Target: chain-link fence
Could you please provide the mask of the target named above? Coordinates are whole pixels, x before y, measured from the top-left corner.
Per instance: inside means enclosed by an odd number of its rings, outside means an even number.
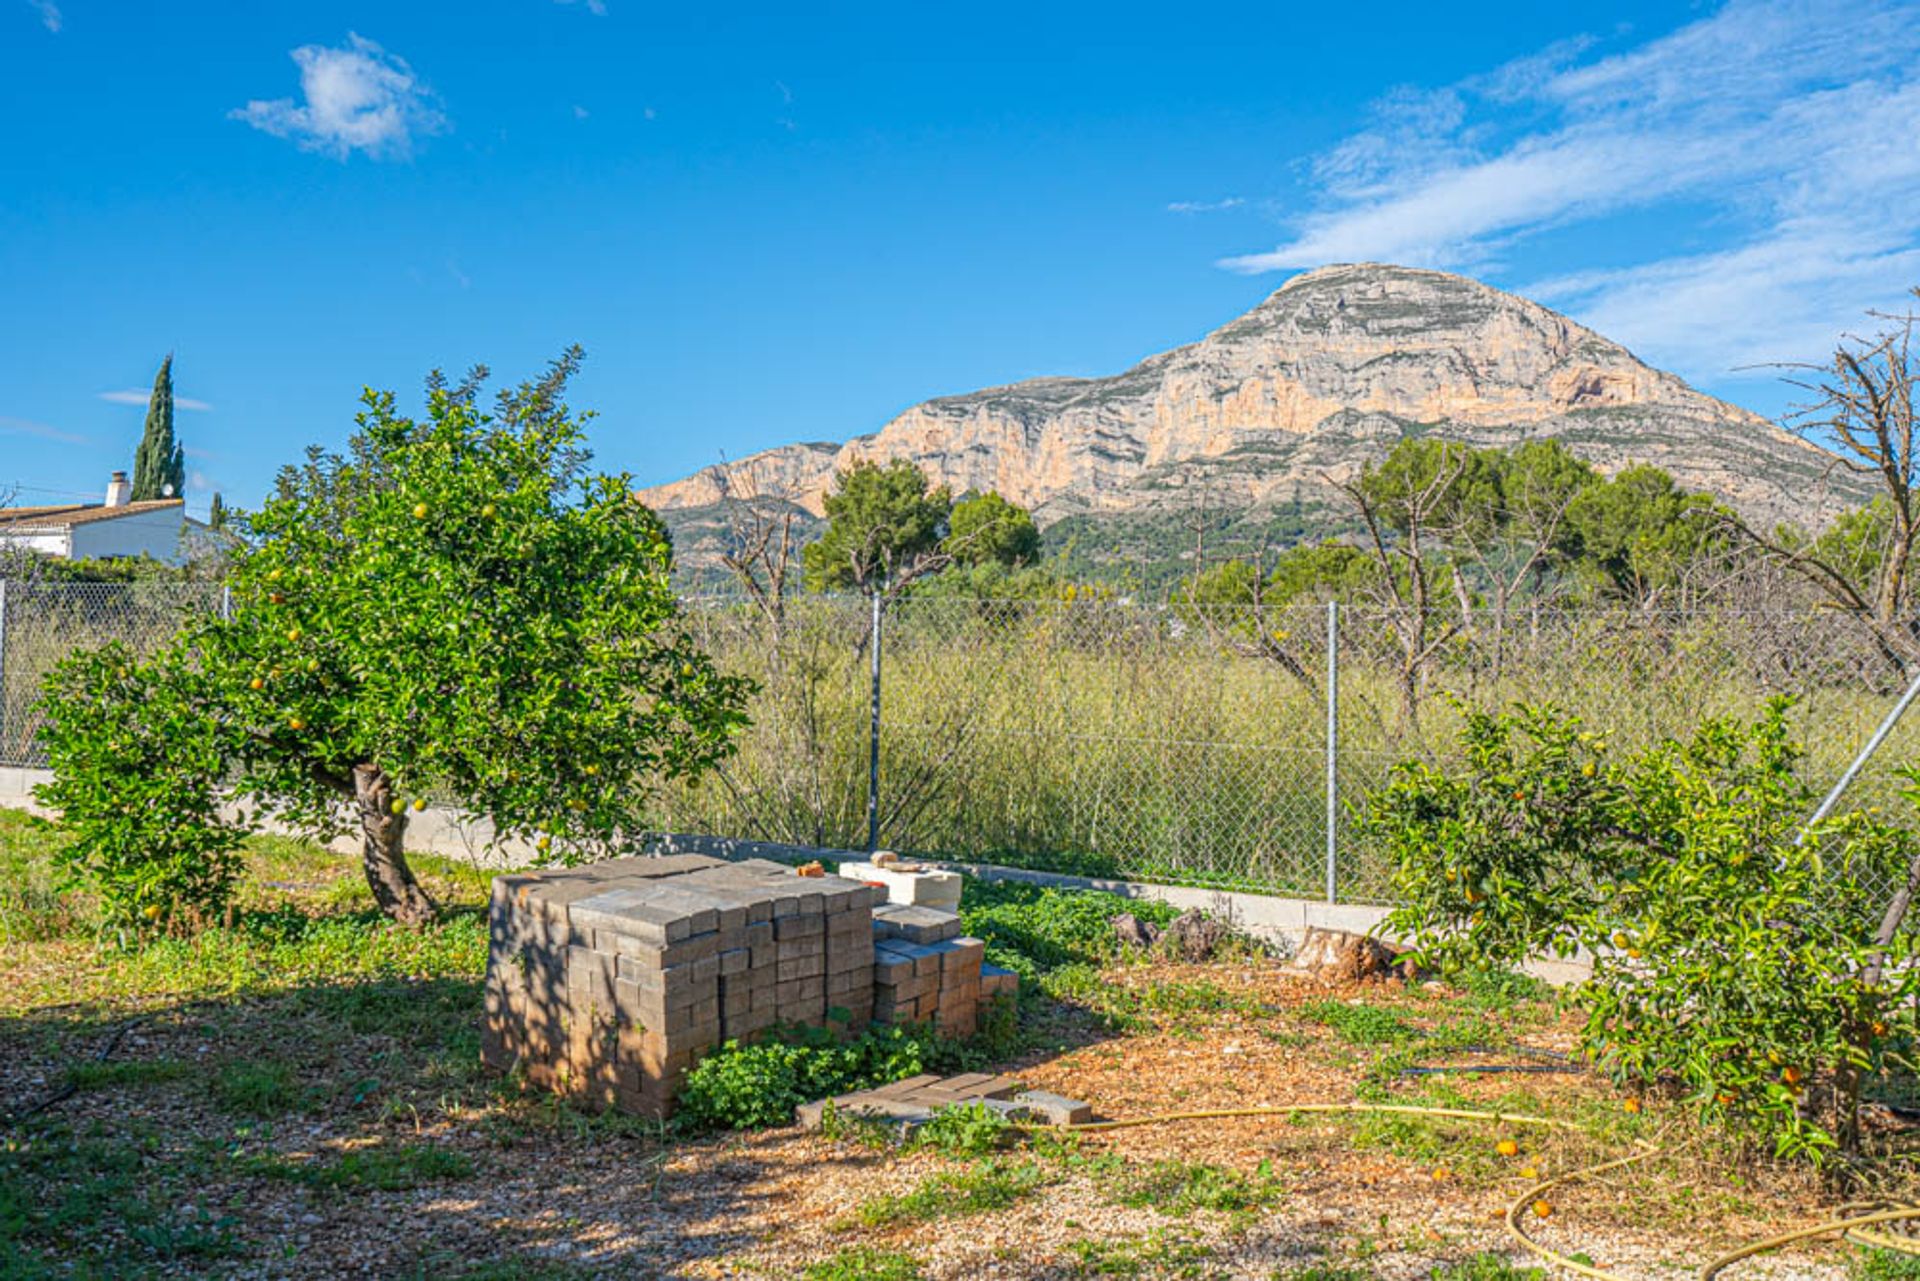
[[[35,740],[39,721],[36,705],[43,677],[60,658],[71,651],[118,641],[143,654],[170,639],[190,614],[220,609],[224,596],[219,584],[51,582],[0,579],[0,765],[38,766],[44,762]]]
[[[1078,591],[1071,599],[1015,602],[908,596],[883,612],[880,719],[871,720],[873,623],[867,600],[798,596],[774,614],[747,601],[689,600],[684,621],[722,664],[759,682],[738,754],[713,776],[657,797],[661,827],[835,847],[867,846],[871,795],[881,845],[909,852],[1096,874],[1374,901],[1387,897],[1386,868],[1354,834],[1349,814],[1401,759],[1449,757],[1463,706],[1552,701],[1577,713],[1624,750],[1691,730],[1705,715],[1754,716],[1772,695],[1795,695],[1808,782],[1820,789],[1837,777],[1905,687],[1907,675],[1851,618],[1826,610],[1656,612],[1591,608],[1467,613],[1310,605],[1274,609],[1154,605]],[[64,651],[117,638],[143,650],[171,635],[187,612],[220,608],[219,587],[8,584],[0,611],[0,764],[36,764],[33,705],[41,675]],[[1895,798],[1897,765],[1920,757],[1920,715],[1902,724],[1847,795],[1849,806],[1885,805]],[[869,793],[869,756],[878,738],[878,792]]]

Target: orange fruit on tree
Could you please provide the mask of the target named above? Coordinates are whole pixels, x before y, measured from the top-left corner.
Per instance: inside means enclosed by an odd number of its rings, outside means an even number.
[[[1782,1070],[1782,1081],[1790,1087],[1797,1087],[1803,1080],[1803,1074],[1797,1067],[1788,1066]]]
[[[260,677],[255,676],[249,683],[250,690],[258,691],[264,688],[265,681]]]
[[[416,519],[425,519],[428,515],[430,510],[428,506],[424,501],[415,505],[413,509],[413,514]]]
[[[145,918],[151,921],[159,918],[161,914],[161,907],[157,904],[148,904],[143,910],[143,914]]]
[[[1631,1114],[1636,1114],[1641,1111],[1642,1105],[1638,1099],[1630,1098],[1623,1102],[1623,1110]]]
[[[1723,1106],[1730,1106],[1737,1101],[1737,1095],[1733,1090],[1723,1089],[1716,1093],[1716,1100]]]
[[[288,722],[289,728],[296,731],[301,730],[305,728],[305,721],[301,718],[296,716],[290,718]]]
[[[288,630],[286,634],[288,642],[296,643],[300,640],[303,633],[300,628],[295,627]]]
[[[1501,1139],[1496,1146],[1497,1153],[1503,1157],[1512,1157],[1518,1155],[1519,1146],[1515,1140],[1509,1139]]]
[[[1888,1030],[1888,1025],[1882,1021],[1876,1020],[1871,1025],[1870,1030],[1873,1035],[1878,1036],[1884,1036]]]
[[[1549,1217],[1553,1212],[1553,1207],[1542,1198],[1533,1202],[1532,1209],[1535,1216],[1543,1219]]]
[[[423,798],[416,798],[412,803],[412,807],[415,812],[423,812],[427,807],[427,801]]]

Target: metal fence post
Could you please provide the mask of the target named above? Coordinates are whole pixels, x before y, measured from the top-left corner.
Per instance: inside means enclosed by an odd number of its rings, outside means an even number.
[[[12,729],[11,720],[11,702],[8,695],[6,654],[8,581],[0,577],[0,763],[8,760],[6,749]]]
[[[871,708],[868,793],[867,802],[868,832],[867,848],[870,853],[879,850],[879,789],[882,677],[882,641],[883,591],[875,591],[871,598],[870,658],[871,662]]]
[[[1327,604],[1326,745],[1325,776],[1325,896],[1328,903],[1337,903],[1338,799],[1339,604],[1331,599]]]
[[[220,617],[223,622],[230,622],[232,618],[231,595],[231,587],[223,584],[220,605]]]

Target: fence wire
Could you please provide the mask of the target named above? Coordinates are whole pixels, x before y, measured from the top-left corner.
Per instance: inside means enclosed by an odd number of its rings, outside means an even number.
[[[881,845],[907,852],[1083,873],[1322,896],[1331,878],[1341,901],[1385,902],[1389,871],[1354,833],[1351,814],[1403,759],[1450,760],[1463,707],[1550,701],[1574,712],[1625,750],[1688,733],[1707,715],[1755,716],[1772,695],[1793,695],[1808,785],[1825,790],[1905,688],[1907,676],[1852,619],[1831,611],[1520,609],[1414,618],[1406,612],[1358,606],[1200,607],[1140,603],[1080,590],[1060,599],[1007,601],[911,596],[891,603],[884,616],[879,808]],[[723,665],[759,682],[737,756],[699,784],[668,786],[656,799],[661,827],[842,848],[867,844],[871,621],[866,600],[808,596],[790,599],[777,617],[743,600],[689,599],[683,622]],[[114,639],[145,651],[167,639],[189,612],[219,608],[219,587],[9,583],[0,623],[0,764],[39,764],[33,707],[41,676],[64,652]],[[1903,722],[1843,799],[1843,809],[1899,806],[1897,766],[1920,757],[1920,716]],[[1330,840],[1329,776],[1337,795]]]

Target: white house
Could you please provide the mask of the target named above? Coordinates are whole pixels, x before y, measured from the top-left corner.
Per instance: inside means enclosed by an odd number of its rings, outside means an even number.
[[[145,556],[171,565],[184,561],[183,537],[189,526],[181,497],[134,502],[125,472],[114,472],[103,503],[0,508],[0,547],[18,547],[51,556],[74,559],[128,558]]]

